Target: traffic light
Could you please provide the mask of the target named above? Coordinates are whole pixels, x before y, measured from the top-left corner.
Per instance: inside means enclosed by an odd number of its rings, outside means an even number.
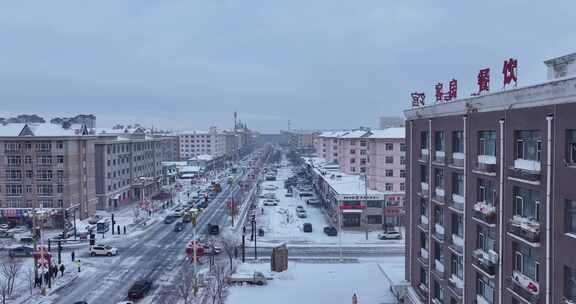
[[[64,214],[64,218],[67,219],[68,219],[70,215],[70,211],[66,209],[65,208]]]
[[[90,246],[94,246],[95,244],[95,235],[94,233],[90,233],[90,238],[89,242]]]

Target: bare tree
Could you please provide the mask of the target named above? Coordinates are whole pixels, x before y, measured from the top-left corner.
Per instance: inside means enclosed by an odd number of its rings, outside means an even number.
[[[180,278],[174,286],[177,298],[184,304],[194,304],[197,298],[198,283],[196,279],[197,277],[193,267],[192,268],[188,263],[184,264]]]
[[[233,270],[233,259],[236,257],[239,244],[239,241],[233,234],[229,233],[228,234],[224,234],[221,241],[222,243],[223,249],[229,260],[230,270],[231,273]]]
[[[6,303],[6,299],[10,297],[13,293],[15,288],[15,281],[17,276],[19,272],[20,266],[12,259],[10,259],[6,262],[0,264],[0,295],[2,299],[2,303],[4,304]]]
[[[207,290],[209,298],[212,304],[224,304],[228,286],[226,278],[228,274],[225,265],[221,263],[216,263],[212,269],[210,273],[211,277],[208,283]]]
[[[34,288],[34,284],[35,276],[34,269],[31,267],[30,267],[26,269],[25,275],[26,275],[24,279],[28,287],[31,296],[33,294]]]

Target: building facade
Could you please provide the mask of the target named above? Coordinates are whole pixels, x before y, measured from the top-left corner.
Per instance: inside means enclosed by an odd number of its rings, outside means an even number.
[[[64,213],[74,214],[82,219],[94,214],[96,207],[96,201],[94,173],[95,154],[94,145],[95,137],[89,133],[85,126],[73,125],[66,129],[58,125],[45,123],[46,124],[11,124],[0,127],[0,216],[4,222],[12,221],[22,223],[30,221],[29,215],[32,210],[42,209],[50,214],[46,225],[54,227],[64,227]]]
[[[173,144],[173,138],[169,137],[149,135],[141,129],[137,129],[130,133],[106,134],[100,134],[95,142],[96,164],[96,193],[98,200],[97,208],[105,210],[116,208],[121,205],[134,201],[140,201],[148,199],[159,191],[163,180],[162,162],[171,160]]]
[[[408,156],[407,188],[408,216],[406,252],[406,277],[409,282],[407,303],[576,303],[576,262],[569,253],[576,247],[576,188],[571,185],[576,177],[576,79],[573,73],[576,69],[575,54],[547,61],[549,80],[542,84],[412,109],[405,112]]]
[[[197,155],[210,155],[217,157],[224,155],[225,151],[225,146],[226,140],[224,135],[215,128],[210,128],[210,131],[186,131],[174,134],[179,137],[180,159],[185,160],[193,157]]]

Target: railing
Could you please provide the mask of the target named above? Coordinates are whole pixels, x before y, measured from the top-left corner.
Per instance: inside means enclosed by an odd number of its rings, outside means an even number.
[[[540,181],[541,175],[541,166],[539,161],[528,160],[520,159],[515,159],[513,167],[510,168],[509,173],[511,177],[513,177],[529,181],[534,181],[532,182]]]
[[[446,159],[444,151],[435,151],[433,162],[439,164],[445,164]]]
[[[464,284],[462,279],[458,277],[454,274],[452,274],[448,281],[448,284],[450,288],[455,292],[458,297],[462,297]]]
[[[421,283],[417,286],[419,287],[416,289],[418,295],[422,301],[426,301],[428,300],[429,290],[427,286],[425,284]]]
[[[478,155],[478,160],[475,165],[475,170],[486,173],[496,173],[497,169],[496,162],[496,158],[495,156],[487,155]]]
[[[474,205],[474,210],[473,217],[474,217],[483,221],[489,224],[495,224],[496,218],[496,211],[495,207],[484,202],[479,202]]]
[[[428,198],[429,194],[429,184],[424,182],[421,182],[420,184],[419,195],[425,198]]]
[[[488,274],[493,276],[495,275],[498,258],[497,252],[488,253],[480,249],[476,249],[472,254],[473,258],[473,263],[479,268]]]
[[[443,203],[445,202],[445,193],[444,189],[440,188],[435,188],[435,190],[433,194],[433,199],[438,202]]]
[[[455,234],[452,234],[452,241],[451,245],[452,249],[459,253],[462,253],[463,251],[464,242],[463,238]]]
[[[527,241],[536,245],[539,245],[540,239],[540,224],[533,220],[516,215],[510,220],[509,224],[508,231],[512,234]]]
[[[428,162],[430,157],[428,149],[422,149],[420,150],[419,159],[421,161]]]
[[[525,300],[530,303],[538,303],[540,296],[540,291],[538,283],[531,281],[530,279],[523,275],[515,272],[508,280],[510,287],[514,293],[521,297]]]
[[[437,223],[436,223],[434,227],[434,236],[438,239],[442,241],[444,240],[445,231],[443,226]]]
[[[452,153],[452,156],[449,161],[449,164],[455,167],[460,167],[460,168],[464,167],[465,157],[463,153]]]
[[[463,211],[464,209],[464,201],[465,201],[463,196],[458,194],[452,194],[451,206],[455,209],[459,211]]]

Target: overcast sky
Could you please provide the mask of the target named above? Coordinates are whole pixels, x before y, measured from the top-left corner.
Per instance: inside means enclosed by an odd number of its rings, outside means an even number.
[[[92,113],[97,115],[99,126],[109,126],[114,123],[141,123],[171,129],[204,129],[211,125],[227,128],[231,127],[235,108],[248,126],[263,131],[285,130],[289,119],[293,128],[314,129],[350,128],[361,126],[376,126],[378,115],[399,115],[410,105],[409,93],[423,89],[431,101],[436,83],[456,78],[460,82],[459,96],[468,96],[474,88],[478,70],[485,67],[492,68],[492,91],[500,89],[502,62],[509,57],[518,58],[519,85],[526,85],[545,80],[544,59],[576,51],[576,1],[493,0],[489,1],[277,0],[174,0],[26,1],[0,1],[0,115],[35,113],[47,116]]]

